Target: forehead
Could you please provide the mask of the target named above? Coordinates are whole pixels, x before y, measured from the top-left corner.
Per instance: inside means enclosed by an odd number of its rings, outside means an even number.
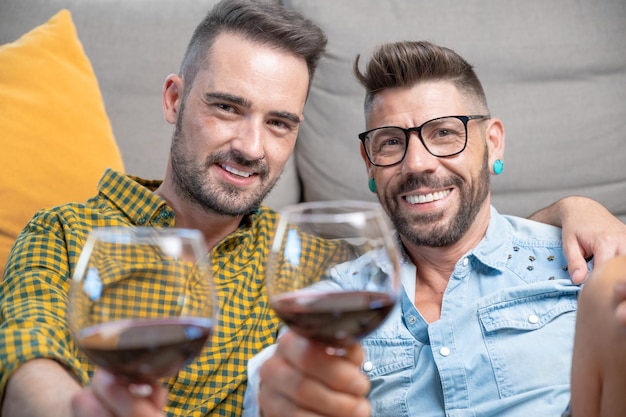
[[[215,40],[209,52],[204,65],[198,72],[196,78],[206,89],[231,93],[252,100],[263,98],[269,102],[278,101],[295,106],[303,106],[307,93],[309,81],[308,69],[304,59],[293,54],[268,45],[253,42],[239,35],[231,33],[221,33]]]
[[[468,110],[468,99],[453,83],[446,81],[427,81],[404,87],[396,87],[384,90],[376,94],[366,117],[368,122],[368,128],[386,125],[399,125],[403,122],[409,125],[418,125],[433,118],[451,115],[464,115]]]

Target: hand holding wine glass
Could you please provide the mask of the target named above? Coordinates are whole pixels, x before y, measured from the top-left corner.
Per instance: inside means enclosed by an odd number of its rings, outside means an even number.
[[[291,330],[307,338],[321,342],[333,349],[342,349],[354,343],[377,328],[387,316],[396,302],[400,285],[400,258],[398,246],[388,219],[378,204],[358,201],[329,201],[298,204],[280,210],[280,217],[269,256],[266,277],[269,298],[273,308],[277,314]]]
[[[68,313],[70,327],[76,344],[92,361],[132,387],[148,388],[161,378],[173,376],[201,352],[212,332],[216,311],[216,303],[207,251],[201,233],[195,230],[167,228],[95,228],[89,235],[77,264],[71,287]]]

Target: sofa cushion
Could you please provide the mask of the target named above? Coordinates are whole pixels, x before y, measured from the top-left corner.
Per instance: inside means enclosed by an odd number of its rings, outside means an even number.
[[[2,113],[0,120],[0,149],[0,271],[2,270],[13,242],[30,217],[39,209],[71,201],[81,201],[95,194],[97,182],[106,167],[123,170],[122,159],[114,138],[94,72],[79,40],[69,11],[63,9],[47,21],[13,42],[0,46],[0,106]]]

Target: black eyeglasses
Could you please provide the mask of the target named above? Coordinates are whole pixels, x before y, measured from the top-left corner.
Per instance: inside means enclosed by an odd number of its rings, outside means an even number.
[[[467,124],[469,120],[489,119],[491,115],[471,115],[467,116],[448,116],[436,118],[428,121],[417,127],[405,128],[393,126],[380,127],[358,134],[359,138],[363,144],[367,157],[373,165],[383,167],[395,165],[403,161],[407,151],[411,132],[417,132],[419,139],[430,154],[437,157],[447,157],[456,155],[464,151],[467,143]]]

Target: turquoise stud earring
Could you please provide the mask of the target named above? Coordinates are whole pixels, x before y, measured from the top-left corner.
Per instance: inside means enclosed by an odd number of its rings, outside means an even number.
[[[376,193],[377,189],[375,179],[373,178],[369,178],[368,182],[368,186],[369,190],[373,193]]]
[[[498,159],[494,162],[493,166],[493,170],[495,174],[495,175],[499,175],[503,172],[504,164],[502,160]]]

